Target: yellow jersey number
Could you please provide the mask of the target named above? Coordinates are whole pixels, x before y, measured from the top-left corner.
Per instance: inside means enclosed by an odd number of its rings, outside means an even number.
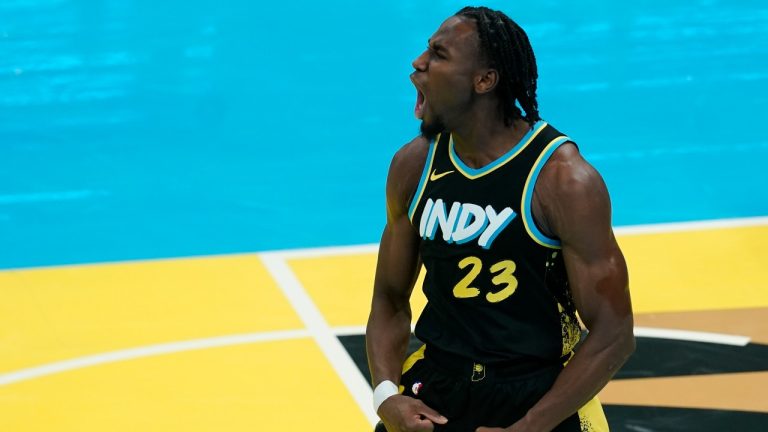
[[[489,271],[494,276],[491,281],[494,285],[502,287],[499,291],[493,292],[488,292],[485,297],[488,302],[495,303],[501,302],[511,296],[517,290],[518,282],[514,274],[517,265],[511,260],[504,260],[491,265]],[[456,298],[473,298],[479,296],[481,292],[480,289],[470,286],[482,271],[484,265],[478,257],[470,256],[461,260],[457,266],[462,270],[470,266],[469,271],[456,285],[453,289],[453,293]]]

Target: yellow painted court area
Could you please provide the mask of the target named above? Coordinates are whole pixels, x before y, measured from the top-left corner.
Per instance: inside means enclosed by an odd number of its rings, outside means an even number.
[[[235,334],[304,328],[301,321],[257,257],[253,255],[83,266],[0,272],[0,290],[3,300],[0,304],[0,373],[49,362],[108,351],[160,343]]]
[[[625,235],[618,238],[628,262],[633,305],[635,313],[709,310],[768,306],[768,248],[768,225],[727,228],[668,233]]]
[[[312,339],[302,339],[186,352],[92,367],[0,387],[0,431],[98,432],[241,431],[309,431],[318,430],[363,431],[371,429],[367,421]]]
[[[370,424],[351,393],[332,366],[332,356],[326,357],[299,316],[307,317],[306,305],[294,308],[258,254],[38,269],[0,272],[0,431],[230,431],[305,430],[370,431]],[[767,307],[768,285],[765,278],[768,267],[768,225],[666,233],[621,235],[619,240],[629,263],[634,308],[637,313]],[[367,322],[376,256],[372,251],[363,253],[287,255],[283,258],[301,286],[296,288],[312,302],[330,327],[362,326]],[[28,368],[109,352],[159,344],[242,334],[267,334],[288,330],[304,330],[299,339],[262,342],[161,354],[93,365],[4,384],[2,379]],[[414,321],[425,305],[419,278],[412,300]]]
[[[331,326],[337,327],[352,326],[360,326],[366,323],[370,309],[372,288],[376,262],[376,253],[290,259],[289,265]],[[416,283],[411,300],[413,321],[418,317],[426,304],[426,300],[420,288],[424,278],[423,271]]]

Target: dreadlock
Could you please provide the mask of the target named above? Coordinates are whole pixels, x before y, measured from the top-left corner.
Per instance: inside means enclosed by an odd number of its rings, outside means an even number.
[[[514,120],[522,119],[532,125],[540,119],[536,97],[537,81],[538,75],[535,57],[529,40],[523,29],[502,12],[483,7],[465,7],[455,14],[476,21],[482,55],[488,62],[489,66],[497,70],[499,74],[497,89],[500,101],[500,110],[507,126],[511,126]],[[524,115],[518,107],[516,101],[523,108]]]

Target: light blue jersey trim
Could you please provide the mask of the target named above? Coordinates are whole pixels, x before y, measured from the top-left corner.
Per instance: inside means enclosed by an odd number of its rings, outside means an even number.
[[[520,153],[547,124],[545,121],[537,121],[531,128],[520,140],[516,145],[499,158],[487,165],[481,168],[476,169],[468,166],[462,161],[456,152],[452,136],[450,140],[449,145],[450,158],[461,173],[467,177],[473,179],[493,171],[500,166],[508,162]]]
[[[430,143],[430,147],[424,167],[421,178],[411,202],[408,213],[409,219],[413,224],[413,217],[419,202],[421,200],[433,162],[435,152],[440,136],[438,136],[434,141]]]
[[[526,182],[523,194],[522,211],[525,228],[534,241],[543,246],[554,248],[561,248],[561,243],[559,240],[551,238],[542,233],[537,226],[533,218],[531,206],[534,188],[540,171],[552,155],[561,145],[570,140],[567,136],[562,136],[551,141],[539,157],[534,166]]]

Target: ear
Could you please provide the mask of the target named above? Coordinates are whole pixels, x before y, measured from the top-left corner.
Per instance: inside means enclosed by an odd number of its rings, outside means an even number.
[[[479,94],[484,94],[489,92],[493,90],[496,86],[498,82],[499,75],[496,69],[487,69],[478,74],[475,78],[474,85],[475,91]]]

